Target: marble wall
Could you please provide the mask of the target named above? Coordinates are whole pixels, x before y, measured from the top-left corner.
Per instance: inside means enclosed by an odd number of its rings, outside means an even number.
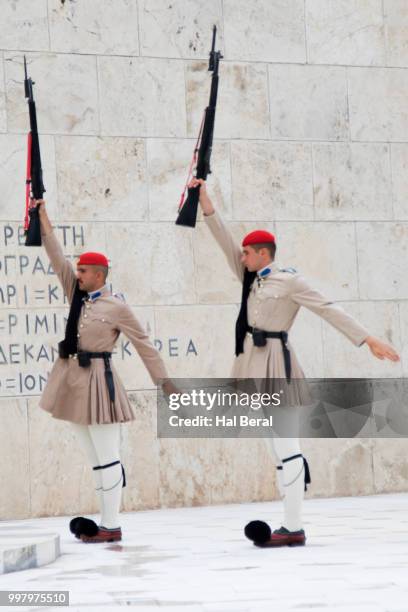
[[[53,420],[38,408],[38,399],[55,356],[55,346],[63,332],[66,303],[42,249],[28,249],[21,244],[25,171],[25,145],[28,122],[22,82],[24,52],[34,81],[48,208],[68,258],[90,249],[106,251],[110,259],[113,289],[122,291],[158,346],[173,376],[228,376],[233,358],[233,329],[241,290],[201,220],[194,231],[174,226],[178,203],[210,85],[206,64],[213,23],[219,27],[219,46],[223,50],[210,193],[237,238],[259,225],[277,233],[279,262],[301,269],[322,290],[341,303],[374,333],[393,343],[403,357],[399,365],[373,360],[366,348],[358,349],[310,312],[301,312],[291,335],[308,376],[355,376],[396,377],[408,375],[408,112],[408,10],[403,0],[102,0],[2,0],[0,27],[0,470],[0,519],[88,512],[97,509],[89,470],[67,423]],[[155,433],[155,390],[133,349],[123,339],[114,357],[139,418],[122,429],[122,450],[130,484],[124,491],[125,510],[271,499],[277,497],[273,464],[263,440],[157,440]],[[354,495],[408,490],[408,463],[405,440],[304,440],[314,479],[308,496]]]

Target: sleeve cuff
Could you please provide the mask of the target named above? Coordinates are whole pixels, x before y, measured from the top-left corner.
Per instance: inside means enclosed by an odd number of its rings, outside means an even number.
[[[211,226],[212,225],[216,225],[218,221],[219,224],[219,216],[216,210],[214,212],[209,215],[203,215],[204,221],[205,221],[207,225]]]

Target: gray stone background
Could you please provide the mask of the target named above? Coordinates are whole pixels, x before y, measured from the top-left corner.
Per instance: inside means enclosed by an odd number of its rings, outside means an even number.
[[[219,45],[223,52],[210,192],[237,237],[258,226],[277,233],[279,262],[299,268],[320,288],[401,352],[402,360],[398,366],[372,359],[366,347],[358,349],[310,312],[301,312],[291,335],[308,376],[408,376],[408,170],[408,9],[406,0],[9,0],[0,0],[0,166],[1,220],[0,489],[0,518],[88,512],[96,508],[90,472],[66,422],[56,422],[38,408],[38,396],[51,364],[67,310],[42,249],[28,249],[19,243],[24,202],[27,109],[23,94],[22,55],[26,52],[35,87],[48,207],[68,257],[87,249],[106,251],[111,260],[113,289],[123,291],[160,349],[172,376],[228,376],[233,359],[233,330],[241,290],[201,221],[194,232],[174,225],[178,202],[210,85],[207,61],[213,23],[219,27]],[[130,485],[124,490],[124,510],[276,498],[274,467],[263,440],[157,440],[155,434],[155,391],[138,358],[122,343],[115,358],[138,414],[137,421],[122,428],[122,449]],[[303,446],[311,464],[313,483],[308,496],[354,495],[408,489],[408,465],[405,440],[306,440]]]

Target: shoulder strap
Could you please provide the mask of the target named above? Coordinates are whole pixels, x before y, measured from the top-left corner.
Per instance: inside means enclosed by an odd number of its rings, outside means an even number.
[[[77,331],[78,327],[78,323],[84,298],[87,296],[87,292],[80,289],[77,281],[71,303],[66,327],[64,340],[59,343],[60,351],[68,356],[68,355],[77,353],[78,345]]]
[[[245,336],[248,330],[247,309],[247,302],[252,284],[256,276],[256,272],[250,272],[246,269],[245,269],[243,281],[242,296],[239,314],[236,322],[235,339],[236,339],[235,352],[236,356],[243,352],[243,348]]]

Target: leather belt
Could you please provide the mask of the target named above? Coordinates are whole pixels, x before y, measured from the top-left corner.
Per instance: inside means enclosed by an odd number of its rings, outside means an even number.
[[[89,367],[91,363],[91,359],[103,359],[105,368],[105,378],[107,385],[111,402],[115,402],[115,390],[112,370],[111,369],[110,361],[112,354],[111,352],[96,352],[82,351],[82,350],[77,353],[68,355],[62,351],[59,351],[59,356],[64,359],[69,358],[77,359],[79,367]]]
[[[288,334],[286,331],[266,331],[255,328],[248,326],[248,331],[252,334],[255,346],[266,346],[266,338],[273,338],[280,339],[281,343],[284,361],[285,371],[287,382],[290,383],[291,377],[291,358],[289,349],[287,348]]]

